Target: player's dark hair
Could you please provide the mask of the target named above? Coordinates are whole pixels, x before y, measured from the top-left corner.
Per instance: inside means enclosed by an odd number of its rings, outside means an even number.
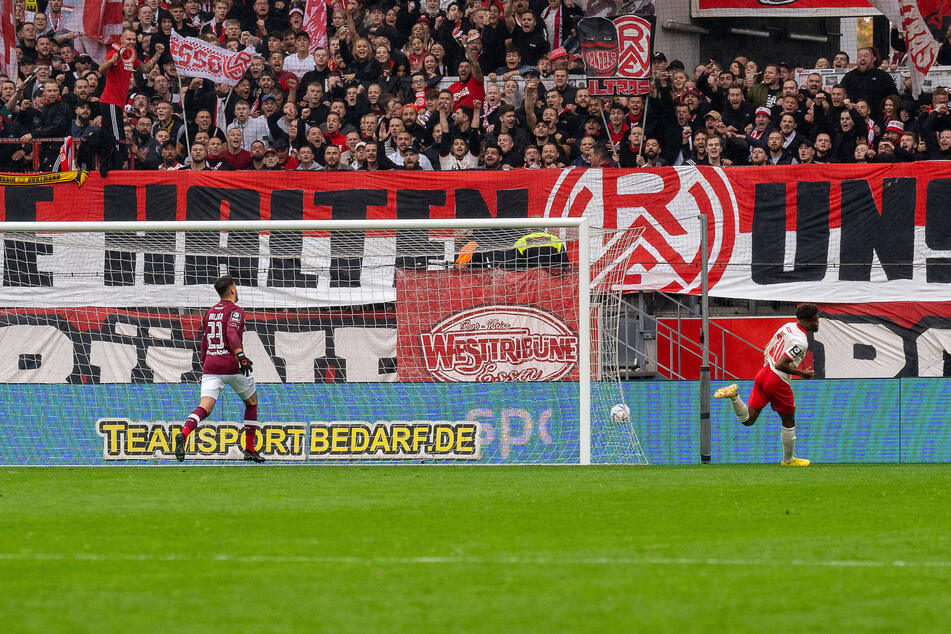
[[[795,315],[798,320],[810,321],[818,315],[818,308],[813,304],[804,304],[797,307]]]
[[[227,274],[217,279],[214,283],[214,288],[221,298],[226,294],[231,287],[235,285],[235,281],[231,275]]]

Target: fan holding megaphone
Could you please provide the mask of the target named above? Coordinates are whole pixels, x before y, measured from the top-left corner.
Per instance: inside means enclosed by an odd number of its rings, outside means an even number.
[[[156,43],[154,56],[146,62],[139,61],[136,49],[137,35],[133,29],[125,27],[120,35],[119,42],[111,44],[113,51],[99,67],[99,71],[106,81],[100,100],[100,110],[102,117],[97,153],[100,175],[105,176],[109,170],[122,167],[128,157],[128,149],[123,147],[125,123],[123,114],[133,73],[149,74],[165,51],[164,45]]]
[[[125,64],[131,64],[136,58],[136,52],[134,48],[130,47],[124,47],[117,43],[112,43],[112,48],[118,52],[118,59]]]

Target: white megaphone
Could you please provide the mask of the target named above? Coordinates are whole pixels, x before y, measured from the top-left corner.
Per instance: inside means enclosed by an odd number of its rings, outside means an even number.
[[[135,49],[131,48],[125,48],[114,42],[111,46],[115,50],[119,52],[119,59],[124,63],[129,63],[133,62],[136,57]]]

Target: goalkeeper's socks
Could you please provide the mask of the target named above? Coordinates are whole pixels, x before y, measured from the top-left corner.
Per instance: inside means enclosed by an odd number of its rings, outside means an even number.
[[[749,412],[746,404],[738,395],[731,398],[731,403],[734,410],[735,414],[739,421],[745,424],[749,418]]]
[[[186,420],[185,425],[182,431],[183,436],[187,438],[190,434],[197,427],[200,422],[208,416],[208,412],[203,408],[199,406],[190,414]]]
[[[782,427],[781,434],[781,438],[783,453],[783,461],[788,462],[793,458],[796,439],[795,432],[795,427]]]
[[[245,449],[249,451],[254,451],[256,433],[258,428],[256,425],[246,421],[244,425],[245,439]]]

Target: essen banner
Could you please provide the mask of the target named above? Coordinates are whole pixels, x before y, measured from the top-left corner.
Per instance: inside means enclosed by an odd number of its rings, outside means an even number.
[[[170,39],[170,51],[178,73],[188,77],[199,77],[232,86],[236,85],[247,70],[255,53],[254,49],[248,48],[241,51],[227,51],[195,37],[183,37],[173,30]]]
[[[681,167],[644,170],[604,169],[516,170],[502,174],[487,172],[268,173],[268,180],[253,172],[115,172],[105,180],[93,173],[81,188],[71,184],[0,187],[0,210],[5,221],[188,220],[499,218],[587,216],[593,226],[644,230],[626,258],[623,289],[699,294],[702,215],[707,216],[711,296],[769,300],[849,303],[948,300],[951,283],[951,163],[927,162],[914,164],[838,165],[743,168]],[[243,257],[130,258],[109,249],[115,237],[100,234],[92,248],[80,249],[61,236],[45,237],[42,244],[18,240],[16,234],[6,234],[0,264],[0,306],[98,306],[206,307],[207,289],[223,265],[241,259],[238,275],[245,304],[258,307],[341,306],[395,301],[396,257],[381,266],[377,255],[390,249],[393,236],[375,233],[347,237],[353,257],[330,258],[335,238],[319,232],[300,237],[298,244],[325,250],[327,258],[269,257],[267,240],[242,241]],[[616,260],[617,251],[600,238],[591,246],[596,265]],[[429,232],[433,253],[442,258],[448,235]],[[156,238],[145,235],[134,238],[147,248]],[[395,236],[397,253],[406,246]]]

